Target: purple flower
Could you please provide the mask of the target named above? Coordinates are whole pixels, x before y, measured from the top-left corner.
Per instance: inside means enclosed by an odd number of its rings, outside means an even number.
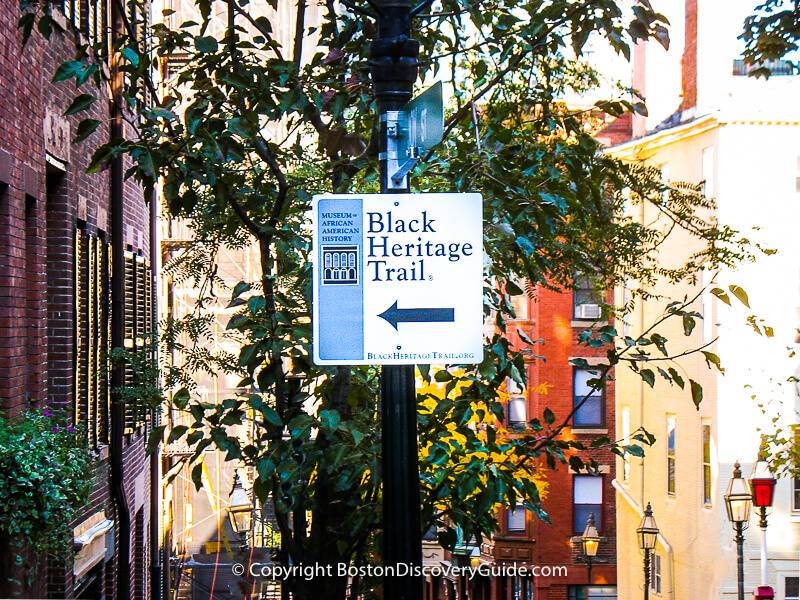
[[[57,426],[53,426],[51,429],[51,432],[56,433],[60,432],[59,431],[59,428]]]
[[[52,412],[48,409],[44,409],[43,411],[43,415],[46,417],[50,417],[52,416]]]
[[[74,433],[76,430],[74,426],[71,425],[66,427],[66,430],[71,433]]]

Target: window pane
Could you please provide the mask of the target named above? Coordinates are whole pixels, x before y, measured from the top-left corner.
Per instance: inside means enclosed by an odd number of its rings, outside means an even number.
[[[574,522],[574,533],[579,534],[584,531],[590,514],[594,516],[595,525],[599,532],[602,530],[602,525],[601,521],[602,513],[602,504],[575,504],[573,508]]]
[[[526,400],[523,398],[511,398],[508,403],[509,411],[509,424],[523,424],[527,422],[526,407]]]
[[[516,508],[509,508],[507,514],[507,527],[508,531],[525,531],[526,517],[526,509],[523,507],[518,507]]]
[[[612,586],[607,586],[601,587],[594,586],[586,588],[587,593],[586,600],[617,600],[617,588]]]
[[[785,600],[797,600],[800,595],[800,579],[797,577],[785,577]]]
[[[585,369],[575,369],[574,374],[574,396],[581,398],[586,395],[601,395],[602,389],[594,389],[588,382],[592,380],[598,379],[600,374],[599,370]]]
[[[573,499],[574,503],[579,504],[601,504],[603,496],[602,489],[602,485],[603,481],[602,477],[581,475],[579,476],[574,476]]]
[[[591,397],[586,400],[575,413],[573,420],[575,426],[599,426],[603,425],[603,403],[601,398],[597,397]],[[576,404],[582,400],[582,398],[576,398]]]

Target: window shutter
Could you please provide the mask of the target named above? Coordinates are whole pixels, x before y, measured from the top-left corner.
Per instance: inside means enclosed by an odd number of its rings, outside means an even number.
[[[136,350],[136,256],[131,252],[125,252],[125,291],[124,314],[124,346],[127,351],[132,352]],[[135,407],[128,403],[125,408],[125,434],[133,433],[136,427],[136,412]],[[128,387],[134,385],[134,370],[128,365],[124,365],[124,385]]]

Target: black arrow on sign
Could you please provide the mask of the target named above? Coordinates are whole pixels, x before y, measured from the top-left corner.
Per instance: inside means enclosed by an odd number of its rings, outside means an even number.
[[[391,307],[378,316],[386,321],[397,330],[399,322],[454,322],[454,308],[420,308],[398,309],[396,300]]]

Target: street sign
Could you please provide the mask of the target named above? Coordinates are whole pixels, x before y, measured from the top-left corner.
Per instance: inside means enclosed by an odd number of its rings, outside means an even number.
[[[444,129],[444,114],[442,88],[442,82],[437,82],[409,103],[408,109],[409,151],[413,157],[421,157],[442,140]]]
[[[483,276],[482,199],[479,193],[319,195],[313,198],[313,350],[315,364],[457,364],[480,363],[483,359]]]

